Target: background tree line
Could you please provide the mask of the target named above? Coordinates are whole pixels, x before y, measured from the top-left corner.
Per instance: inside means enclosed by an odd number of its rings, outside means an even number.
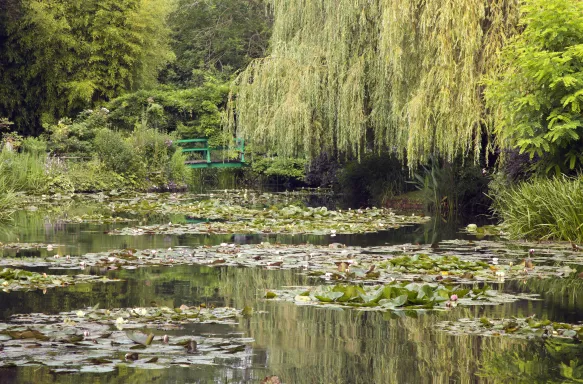
[[[176,120],[193,121],[201,114],[216,114],[228,91],[220,87],[253,58],[265,55],[270,32],[271,18],[262,1],[212,0],[102,0],[2,0],[0,8],[0,116],[15,123],[12,128],[25,135],[43,133],[43,125],[53,124],[63,117],[74,117],[81,111],[98,107],[120,106],[129,116],[115,116],[126,122],[138,120],[151,99],[169,104],[159,122],[166,120],[176,129]],[[184,92],[180,90],[195,88],[199,91]],[[146,93],[134,93],[141,90],[150,90]],[[125,100],[114,101],[123,95]]]

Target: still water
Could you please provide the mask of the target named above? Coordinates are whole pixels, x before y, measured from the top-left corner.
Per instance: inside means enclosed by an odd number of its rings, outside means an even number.
[[[155,305],[176,308],[183,304],[242,308],[248,306],[254,308],[254,315],[236,325],[197,324],[175,331],[153,331],[158,335],[228,335],[237,334],[254,339],[252,353],[243,358],[222,359],[211,366],[173,367],[159,370],[147,370],[121,366],[111,373],[53,374],[48,367],[32,366],[0,369],[0,383],[258,383],[266,376],[275,375],[287,384],[338,383],[437,383],[569,382],[583,355],[554,348],[545,341],[472,336],[453,336],[433,329],[436,322],[467,317],[523,317],[535,314],[539,317],[575,323],[583,319],[582,284],[577,280],[531,280],[526,283],[513,281],[500,284],[497,289],[541,294],[541,301],[524,301],[496,306],[459,307],[454,311],[400,317],[385,313],[298,306],[292,303],[267,301],[263,299],[266,290],[284,287],[320,284],[294,271],[264,270],[259,269],[193,266],[180,266],[108,271],[108,277],[124,279],[115,283],[73,286],[43,291],[0,293],[0,320],[4,321],[14,314],[69,311],[99,304],[101,308],[145,307]],[[330,237],[278,235],[267,236],[199,235],[164,236],[110,236],[104,232],[129,224],[64,224],[34,212],[20,212],[12,225],[6,226],[0,234],[0,242],[59,243],[58,252],[73,255],[124,248],[143,249],[218,244],[223,242],[256,243],[267,241],[294,244],[304,243],[325,244],[336,242],[360,246],[408,243],[433,243],[440,240],[465,236],[442,224],[410,227],[373,234]],[[44,249],[29,251],[5,251],[5,256],[43,256]],[[85,273],[97,274],[99,270],[86,269]],[[150,217],[151,221],[169,219]]]

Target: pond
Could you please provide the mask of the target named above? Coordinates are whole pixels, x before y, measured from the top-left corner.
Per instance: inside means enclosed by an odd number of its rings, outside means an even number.
[[[170,222],[191,225],[179,209],[136,211],[123,215],[114,202],[83,198],[45,204],[21,210],[0,234],[4,263],[40,274],[73,276],[80,274],[106,276],[109,282],[85,282],[45,289],[10,289],[0,294],[0,383],[148,383],[258,383],[273,374],[283,383],[379,383],[568,382],[581,376],[579,337],[541,337],[513,331],[503,327],[497,332],[465,332],[460,319],[548,319],[577,327],[583,317],[583,279],[578,278],[580,259],[561,245],[536,245],[535,266],[518,279],[507,269],[506,280],[497,272],[505,257],[519,261],[521,252],[527,256],[530,244],[508,244],[493,237],[480,238],[443,223],[428,221],[360,233],[342,233],[341,226],[331,225],[332,230],[314,225],[316,233],[200,233],[127,235],[117,230]],[[374,307],[357,300],[329,303],[301,302],[284,292],[355,283],[368,291],[397,277],[395,282],[416,281],[440,289],[441,279],[453,277],[458,286],[484,287],[487,283],[496,294],[517,297],[494,306],[487,301],[464,305],[461,294],[458,305],[451,309],[453,299],[432,302],[431,306]],[[354,275],[349,275],[341,262],[334,274],[335,266],[331,261],[342,257],[360,260],[365,269],[367,251],[387,255],[402,247],[411,254],[426,253],[443,263],[442,254],[455,253],[460,259],[472,261],[473,278],[452,272],[427,275],[418,271],[416,255],[408,265],[387,266],[380,275],[362,274],[351,264]],[[170,308],[172,320],[162,325],[158,320],[137,325],[154,335],[153,343],[132,342],[132,323],[142,321],[131,312]],[[26,323],[22,330],[39,329],[51,339],[8,336],[5,330]],[[61,340],[64,326],[86,335],[78,340]],[[480,276],[481,256],[496,274]],[[232,316],[214,317],[227,307],[238,311]],[[108,329],[111,336],[92,338],[97,330]],[[174,317],[196,311],[198,316],[177,321]],[[193,262],[183,262],[179,255],[192,255]],[[195,258],[204,250],[208,263]],[[130,257],[114,250],[132,249]],[[241,261],[243,255],[253,256],[253,262]],[[136,221],[108,220],[112,217],[129,218]],[[298,254],[298,265],[286,264]],[[176,347],[174,341],[196,342]],[[116,309],[129,311],[130,315],[118,315]],[[386,266],[375,260],[376,271]],[[193,202],[210,196],[191,197]],[[86,256],[101,253],[118,256]],[[102,321],[103,316],[112,316],[108,323]],[[493,263],[491,253],[501,256]],[[280,201],[279,210],[290,202]],[[136,360],[130,355],[136,347]],[[548,256],[549,262],[539,260]]]

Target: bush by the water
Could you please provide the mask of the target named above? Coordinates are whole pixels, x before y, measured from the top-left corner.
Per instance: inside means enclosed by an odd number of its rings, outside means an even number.
[[[494,211],[503,221],[506,229],[514,238],[522,237],[536,239],[551,239],[583,242],[583,177],[574,178],[562,177],[549,179],[534,179],[510,188],[500,190],[494,198]]]
[[[4,193],[21,191],[31,193],[56,193],[89,192],[116,190],[148,190],[173,189],[186,185],[191,177],[191,172],[185,165],[185,158],[181,151],[173,144],[174,136],[148,126],[146,122],[136,125],[132,132],[119,131],[111,129],[105,118],[108,112],[103,109],[96,111],[83,111],[76,120],[64,119],[53,126],[46,126],[48,134],[37,138],[5,137],[0,159],[0,193]]]

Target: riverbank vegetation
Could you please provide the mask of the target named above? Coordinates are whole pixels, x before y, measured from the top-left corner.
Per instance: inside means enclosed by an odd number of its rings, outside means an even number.
[[[47,194],[119,190],[150,191],[192,189],[220,178],[215,171],[192,171],[185,166],[185,157],[174,143],[177,139],[207,137],[211,146],[228,146],[234,136],[246,139],[250,167],[232,172],[235,182],[246,187],[281,184],[287,189],[302,186],[330,188],[343,197],[345,206],[390,206],[392,199],[414,192],[413,205],[446,217],[490,213],[490,204],[512,237],[582,240],[581,207],[567,197],[580,192],[581,151],[583,87],[583,4],[578,1],[457,0],[446,5],[424,4],[418,8],[401,0],[347,1],[332,5],[273,0],[211,0],[193,7],[188,0],[71,1],[12,0],[5,2],[0,23],[0,128],[3,134],[0,170],[0,213],[9,218],[15,193]],[[542,198],[558,206],[550,215],[543,204],[533,204]],[[550,183],[557,187],[533,197]]]

